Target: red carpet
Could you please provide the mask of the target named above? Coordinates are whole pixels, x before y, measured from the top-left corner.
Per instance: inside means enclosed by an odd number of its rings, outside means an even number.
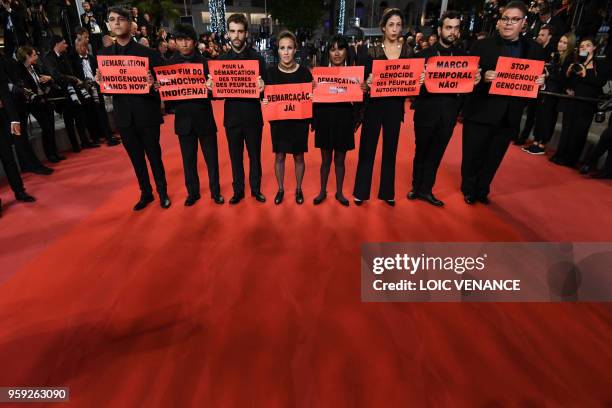
[[[402,130],[397,169],[397,207],[391,208],[375,199],[361,207],[343,208],[331,198],[316,209],[311,202],[318,191],[319,152],[310,144],[304,188],[307,202],[301,207],[294,203],[293,161],[287,158],[286,202],[278,208],[272,202],[276,186],[268,131],[263,141],[263,191],[269,201],[262,205],[249,197],[237,207],[217,206],[210,199],[203,159],[199,156],[204,197],[194,208],[183,208],[185,193],[178,145],[169,118],[163,128],[164,159],[173,206],[163,211],[156,203],[139,214],[130,210],[139,195],[131,167],[122,147],[97,149],[70,156],[51,177],[25,176],[28,191],[40,200],[33,205],[14,203],[5,182],[1,189],[5,210],[0,222],[0,386],[69,386],[72,405],[85,407],[288,406],[544,406],[611,406],[612,310],[607,304],[420,304],[360,303],[360,242],[371,241],[611,241],[612,183],[584,179],[576,173],[511,148],[494,183],[491,206],[466,206],[459,191],[460,139],[458,130],[445,156],[435,193],[448,205],[443,209],[407,200],[414,140],[407,126]],[[219,133],[222,189],[227,201],[231,195],[231,172],[224,133]],[[345,194],[352,192],[357,151],[348,154]],[[376,170],[373,197],[378,191]],[[332,174],[328,191],[334,193]]]

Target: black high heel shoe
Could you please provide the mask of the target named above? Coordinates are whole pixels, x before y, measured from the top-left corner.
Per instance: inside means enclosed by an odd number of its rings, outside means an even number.
[[[326,198],[327,196],[326,192],[322,192],[316,197],[315,197],[313,201],[314,205],[318,205],[322,203]]]
[[[275,204],[278,205],[282,203],[284,195],[284,190],[279,190],[276,195],[274,201]]]
[[[301,189],[296,189],[296,203],[300,205],[304,203],[304,198],[303,193]]]
[[[341,205],[349,207],[349,200],[347,199],[343,196],[340,196],[337,192],[335,196],[336,199]]]

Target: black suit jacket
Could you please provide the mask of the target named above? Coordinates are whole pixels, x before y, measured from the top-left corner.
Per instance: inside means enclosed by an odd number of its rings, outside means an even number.
[[[8,79],[4,71],[0,69],[0,101],[2,105],[0,109],[0,126],[3,126],[0,130],[0,138],[5,134],[5,130],[10,122],[19,122],[19,118],[10,93],[8,86]]]
[[[45,56],[43,60],[45,66],[48,70],[56,83],[65,88],[67,85],[76,85],[77,81],[77,78],[73,70],[67,55],[65,54],[58,56],[52,48]]]
[[[412,106],[415,111],[414,116],[414,120],[415,126],[433,126],[441,122],[448,123],[456,121],[463,98],[463,95],[453,94],[432,94],[427,91],[425,85],[422,85],[419,96],[415,100]],[[430,47],[416,54],[416,58],[423,58],[428,59],[435,56],[463,56],[467,54],[464,50],[456,47],[451,47],[446,49],[437,43],[432,47]]]
[[[261,104],[259,98],[226,98],[224,108],[224,126],[227,128],[243,126],[246,127],[263,127],[263,119],[261,109]],[[267,83],[266,72],[266,66],[265,61],[261,55],[251,48],[246,48],[241,53],[237,53],[232,49],[226,53],[221,55],[218,59],[223,60],[255,60],[259,61],[259,73],[265,83]]]
[[[117,127],[125,127],[136,126],[140,127],[155,126],[164,122],[161,113],[161,101],[158,93],[152,88],[148,94],[123,94],[113,95],[113,116]],[[121,47],[116,44],[99,50],[99,55],[128,55],[144,57],[148,58],[150,72],[155,75],[153,67],[164,65],[159,54],[155,51],[133,41],[129,41],[125,47]]]
[[[7,29],[9,18],[9,16],[13,27],[12,33],[14,40],[16,40],[17,45],[21,46],[26,44],[27,40],[27,35],[25,18],[25,14],[18,9],[12,8],[10,13],[2,6],[0,6],[0,19],[4,35],[6,37],[9,30]]]
[[[519,125],[523,110],[531,99],[525,98],[495,95],[489,95],[490,83],[485,83],[483,79],[474,90],[467,98],[463,112],[464,119],[484,124],[499,125],[508,114],[508,123]],[[489,37],[475,42],[469,54],[481,57],[479,65],[482,70],[481,74],[483,78],[487,70],[495,70],[498,58],[504,55],[504,46],[503,41],[499,36]],[[534,41],[521,36],[521,59],[544,60],[544,49]]]
[[[76,77],[83,81],[86,80],[81,57],[78,53],[74,52],[69,55],[69,60],[71,64],[72,70]],[[97,61],[96,57],[88,53],[87,58],[91,67],[93,75],[95,76],[97,68],[98,68]]]
[[[209,98],[199,98],[197,99],[190,99],[177,101],[173,101],[170,105],[174,106],[175,116],[174,126],[176,135],[187,135],[193,132],[199,135],[206,134],[216,133],[217,129],[210,100]],[[203,65],[205,75],[208,75],[208,65],[205,57],[204,57],[196,51],[191,57],[185,57],[176,52],[168,64],[195,63]]]

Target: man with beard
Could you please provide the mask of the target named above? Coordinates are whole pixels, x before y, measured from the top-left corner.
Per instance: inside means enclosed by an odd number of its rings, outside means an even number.
[[[170,104],[174,107],[175,116],[174,127],[179,140],[183,162],[185,182],[188,195],[185,202],[185,206],[193,206],[201,197],[197,166],[198,144],[201,146],[208,173],[211,198],[218,204],[223,204],[224,200],[220,192],[217,135],[217,129],[214,118],[210,98],[194,98],[174,101]],[[195,48],[197,36],[193,27],[183,24],[177,24],[174,29],[177,46],[177,51],[169,61],[169,65],[190,63],[201,65],[204,73],[208,74],[208,65],[206,60]]]
[[[237,204],[245,197],[245,189],[243,159],[244,145],[246,145],[250,163],[249,176],[251,195],[259,202],[265,202],[265,197],[261,192],[261,148],[263,121],[260,100],[255,98],[226,98],[224,112],[224,125],[226,132],[232,168],[233,186],[234,193],[228,203]],[[265,75],[266,69],[265,62],[262,56],[245,44],[248,37],[248,22],[244,14],[232,14],[227,21],[228,34],[232,48],[218,58],[222,60],[257,60],[259,64],[259,72],[260,76],[259,85],[260,91],[263,91],[265,78],[260,77]]]
[[[142,210],[154,199],[150,182],[145,155],[150,164],[160,201],[160,206],[165,209],[169,208],[171,203],[167,193],[167,186],[160,143],[160,125],[163,121],[161,113],[161,101],[158,93],[152,89],[146,94],[119,94],[113,95],[113,112],[116,126],[118,127],[122,142],[129,156],[136,174],[141,192],[141,197],[134,207],[134,211]],[[112,31],[116,38],[116,43],[109,47],[100,50],[99,55],[135,56],[148,58],[150,70],[163,64],[158,54],[153,50],[143,46],[132,40],[131,31],[132,17],[129,10],[121,7],[111,7],[108,11],[108,20]],[[99,69],[96,78],[100,79]],[[151,85],[154,80],[150,79]]]
[[[463,152],[461,172],[462,176],[461,188],[466,203],[471,205],[477,202],[489,204],[490,185],[503,159],[512,138],[518,136],[522,113],[529,99],[511,96],[489,95],[490,84],[497,78],[496,66],[499,56],[537,60],[544,60],[544,49],[534,41],[520,35],[526,25],[527,9],[522,1],[511,1],[505,8],[497,24],[499,35],[474,42],[470,55],[480,56],[479,65],[483,72],[483,80],[468,97],[463,112]],[[534,83],[541,87],[544,83],[544,76],[540,75]]]
[[[413,166],[413,173],[412,190],[408,195],[409,200],[419,199],[439,207],[444,206],[443,202],[435,197],[432,192],[438,168],[454,129],[462,100],[461,94],[451,94],[429,93],[423,84],[420,93],[413,105],[414,109],[415,141],[416,148]],[[447,11],[439,20],[438,34],[439,40],[431,47],[420,52],[416,57],[427,58],[438,56],[462,56],[467,54],[456,46],[460,33],[460,14],[453,11]],[[475,77],[475,83],[478,84],[480,80],[479,72]]]

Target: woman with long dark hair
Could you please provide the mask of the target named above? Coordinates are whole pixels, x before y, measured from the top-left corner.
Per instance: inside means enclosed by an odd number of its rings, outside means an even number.
[[[361,105],[348,102],[340,102],[336,103],[315,103],[313,107],[313,126],[315,133],[315,146],[321,150],[322,161],[320,171],[321,186],[319,195],[314,200],[315,205],[322,203],[327,197],[326,188],[333,158],[336,179],[336,190],[335,199],[343,205],[348,206],[349,202],[343,194],[343,184],[345,172],[345,160],[347,151],[355,149],[354,132],[358,124],[358,110]],[[323,65],[338,67],[353,64],[349,50],[349,44],[344,36],[336,33],[330,40],[324,54]]]
[[[396,158],[400,129],[404,116],[405,97],[380,97],[376,98],[367,98],[364,117],[360,140],[359,156],[354,191],[354,203],[360,206],[364,200],[369,200],[373,169],[381,127],[383,134],[380,184],[378,198],[393,206],[395,205],[395,176]],[[400,41],[404,19],[402,12],[398,8],[385,9],[380,24],[383,35],[383,43],[370,49],[368,61],[366,65],[366,74],[368,84],[371,84],[373,60],[380,59],[392,60],[410,58],[414,56],[414,51]]]
[[[308,149],[307,145],[310,119],[278,120],[270,122],[273,150],[275,154],[275,173],[278,185],[278,190],[274,202],[278,205],[283,201],[284,191],[285,158],[287,154],[292,154],[294,158],[296,179],[296,204],[303,204],[304,198],[301,186],[305,170],[304,154]],[[293,33],[285,30],[278,35],[278,48],[279,64],[267,69],[268,85],[283,84],[311,83],[313,78],[309,70],[296,62],[295,57],[297,50],[297,40]],[[265,97],[262,103],[267,104]]]

